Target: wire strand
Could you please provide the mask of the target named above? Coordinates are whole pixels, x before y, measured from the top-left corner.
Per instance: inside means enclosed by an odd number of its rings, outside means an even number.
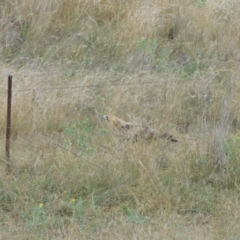
[[[154,81],[150,82],[137,82],[116,84],[93,84],[77,86],[68,86],[54,87],[38,88],[34,88],[18,89],[12,91],[14,92],[19,92],[36,91],[41,91],[58,90],[75,89],[85,88],[100,87],[122,86],[133,85],[149,84],[160,83],[157,81]],[[7,91],[7,90],[5,91],[0,91],[0,93],[6,93]]]

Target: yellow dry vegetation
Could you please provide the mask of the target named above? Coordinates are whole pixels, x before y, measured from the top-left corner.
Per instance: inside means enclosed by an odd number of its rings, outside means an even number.
[[[240,215],[239,195],[240,183],[240,105],[240,5],[238,1],[222,0],[161,0],[57,0],[53,1],[17,0],[0,0],[0,128],[0,239],[176,239],[240,239],[239,219]],[[7,79],[8,74],[13,75],[11,147],[12,173],[6,174],[5,143]],[[160,140],[119,141],[118,137],[133,138],[137,136],[158,138],[174,136],[179,142]],[[123,130],[118,130],[110,127],[102,117],[106,113],[113,113],[119,117],[105,116]]]

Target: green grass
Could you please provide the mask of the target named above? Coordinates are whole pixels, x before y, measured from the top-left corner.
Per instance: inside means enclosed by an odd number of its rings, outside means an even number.
[[[42,1],[38,3],[29,0],[16,3],[7,0],[0,2],[0,70],[1,84],[0,136],[2,144],[0,148],[0,239],[189,239],[239,239],[240,234],[239,227],[239,143],[240,124],[239,99],[239,19],[239,4],[227,1],[180,1],[174,4],[170,1],[122,1]],[[178,139],[179,143],[171,143],[161,139],[154,141],[121,141],[126,132],[111,128],[102,116],[111,113],[125,120],[152,127],[161,133],[168,132]],[[11,173],[7,173],[4,147],[6,116],[6,79],[8,74],[13,75],[11,159],[13,164]]]

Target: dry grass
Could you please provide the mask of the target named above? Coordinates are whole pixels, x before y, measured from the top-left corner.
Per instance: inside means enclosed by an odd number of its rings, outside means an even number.
[[[173,4],[169,1],[75,1],[19,1],[15,4],[6,0],[0,3],[1,41],[0,45],[1,57],[0,72],[1,84],[0,100],[3,107],[0,111],[0,137],[4,143],[6,114],[6,80],[8,73],[13,75],[14,88],[12,116],[12,132],[11,153],[13,166],[11,175],[5,173],[4,144],[1,145],[0,166],[0,239],[77,239],[114,239],[238,239],[240,235],[239,226],[240,209],[239,204],[239,147],[240,113],[238,105],[240,88],[239,43],[239,4],[229,1],[179,1]],[[152,127],[158,131],[172,133],[178,140],[177,144],[160,139],[156,141],[119,142],[118,136],[101,117],[109,112],[125,120]]]
[[[183,66],[189,71],[208,68],[212,62],[233,67],[235,60],[239,60],[239,25],[239,4],[229,1],[216,2],[209,0],[201,8],[197,3],[201,0],[194,0],[195,4],[184,0],[172,4],[170,0],[160,1],[142,1],[138,0],[132,1],[79,1],[75,0],[67,1],[42,1],[36,4],[33,0],[18,1],[18,4],[12,4],[12,1],[4,0],[1,5],[1,42],[2,60],[13,62],[21,66],[26,64],[30,67],[57,62],[63,65],[65,70],[70,68],[74,73],[78,69],[115,69],[127,71],[152,70],[152,69],[160,71],[165,68],[178,68]]]

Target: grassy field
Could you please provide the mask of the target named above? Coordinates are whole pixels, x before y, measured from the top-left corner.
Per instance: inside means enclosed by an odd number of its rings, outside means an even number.
[[[2,107],[0,111],[0,227],[0,239],[200,239],[223,239],[234,240],[240,238],[239,220],[240,216],[240,112],[239,108],[240,96],[240,6],[237,1],[197,0],[188,1],[154,0],[101,0],[97,1],[69,0],[46,1],[20,0],[15,2],[4,0],[0,2],[0,73],[1,83],[0,100]],[[136,142],[119,140],[124,133],[111,128],[102,115],[112,113],[125,120],[152,127],[158,131],[171,133],[180,142],[172,143],[162,139]],[[12,130],[11,153],[12,167],[10,173],[6,173],[5,144],[7,78],[9,74],[13,75]]]

